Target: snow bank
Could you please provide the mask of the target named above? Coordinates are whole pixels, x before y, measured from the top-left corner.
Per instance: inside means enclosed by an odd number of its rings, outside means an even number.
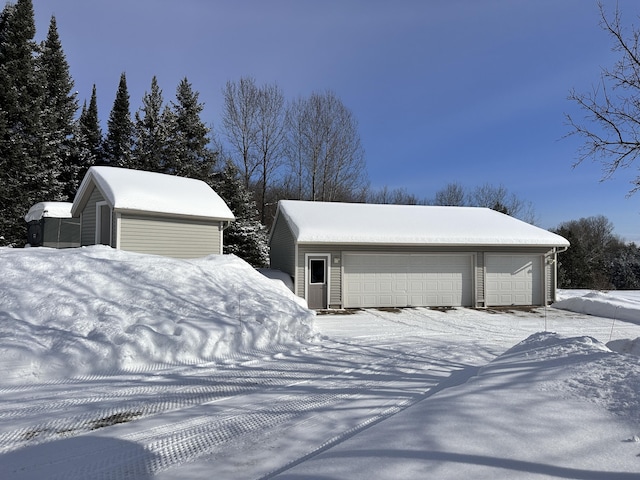
[[[606,292],[586,290],[558,290],[558,296],[559,300],[552,305],[555,308],[602,317],[628,321],[636,323],[640,323],[640,292],[636,291],[614,291]]]
[[[294,284],[293,280],[291,276],[285,272],[279,270],[266,268],[258,268],[257,270],[263,275],[268,278],[281,285],[285,286],[289,292],[293,293],[294,289]],[[295,297],[303,301],[305,300],[297,296]]]
[[[558,301],[551,305],[555,308],[596,316],[640,324],[640,291],[613,291],[607,292],[587,290],[566,290],[558,290]],[[607,347],[616,352],[640,356],[640,338],[634,339],[621,339],[608,342]]]
[[[487,479],[539,478],[628,479],[638,477],[638,450],[636,440],[640,431],[638,416],[640,409],[640,365],[626,357],[610,351],[605,345],[590,337],[565,337],[550,333],[536,333],[492,361],[462,384],[452,375],[450,386],[445,379],[439,391],[409,408],[288,470],[281,478],[329,478],[352,479],[388,478]]]
[[[637,380],[640,376],[640,365],[630,357],[613,351],[610,347],[616,344],[628,345],[628,341],[620,340],[605,344],[592,337],[566,337],[552,333],[538,333],[531,336],[504,353],[481,370],[481,375],[532,370],[531,380],[543,385],[543,390],[555,392],[557,395],[589,400],[612,413],[633,421],[636,428],[640,427],[638,416],[640,409],[640,384]],[[631,342],[637,346],[638,340]]]
[[[211,361],[231,361],[266,352],[276,352],[298,343],[310,341],[314,336],[313,325],[314,313],[299,304],[279,286],[257,272],[245,262],[234,256],[213,256],[192,260],[181,260],[131,253],[100,246],[78,249],[0,249],[1,278],[0,282],[0,373],[5,380],[33,378],[41,380],[52,377],[161,368],[167,365],[192,364]]]

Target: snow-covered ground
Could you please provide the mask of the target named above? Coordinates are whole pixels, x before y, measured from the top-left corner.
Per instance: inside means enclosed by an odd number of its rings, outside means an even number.
[[[214,257],[188,261],[133,254],[100,247],[66,250],[0,248],[0,478],[19,479],[151,478],[174,479],[320,478],[325,479],[367,478],[538,478],[637,479],[640,471],[640,366],[638,361],[640,329],[640,293],[564,291],[555,307],[526,311],[457,309],[446,311],[419,308],[396,311],[366,310],[350,314],[314,315],[293,298],[281,281],[268,279],[234,257]]]

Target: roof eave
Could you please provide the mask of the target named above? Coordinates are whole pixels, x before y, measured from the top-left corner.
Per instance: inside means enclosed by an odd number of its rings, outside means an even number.
[[[500,247],[515,248],[520,247],[543,248],[555,248],[568,247],[570,243],[533,243],[535,242],[505,243],[477,242],[390,242],[366,242],[342,241],[338,239],[332,240],[314,240],[296,239],[297,243],[301,245],[331,245],[366,246],[379,246],[383,247],[390,246],[413,247]]]
[[[113,211],[117,213],[121,213],[135,215],[140,215],[167,218],[202,220],[228,222],[235,221],[235,216],[211,216],[195,215],[176,213],[156,211],[114,207]]]

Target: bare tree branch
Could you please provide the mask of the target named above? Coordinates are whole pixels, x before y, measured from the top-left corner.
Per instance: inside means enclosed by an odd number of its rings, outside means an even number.
[[[599,84],[593,88],[591,92],[581,94],[571,89],[568,99],[574,102],[585,112],[584,123],[577,122],[569,115],[564,115],[571,130],[566,136],[576,135],[583,138],[584,142],[578,151],[578,157],[574,167],[589,159],[599,162],[603,168],[603,180],[608,179],[621,168],[626,168],[632,165],[640,155],[640,51],[639,47],[640,31],[633,29],[630,34],[625,32],[622,25],[620,12],[617,7],[610,19],[606,13],[603,4],[599,2],[600,24],[613,40],[613,51],[620,53],[621,57],[611,68],[603,68]],[[640,176],[631,181],[634,186],[631,193],[639,189]]]

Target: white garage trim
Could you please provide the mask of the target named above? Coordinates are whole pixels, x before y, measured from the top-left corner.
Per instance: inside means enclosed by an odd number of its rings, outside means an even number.
[[[352,253],[344,253],[342,297],[345,308],[372,307],[441,306],[472,306],[474,301],[474,284],[473,277],[474,255],[469,253],[435,254],[383,253]]]
[[[487,306],[536,305],[543,305],[544,277],[543,256],[532,254],[491,254],[486,256],[485,282],[486,288],[485,297]]]

